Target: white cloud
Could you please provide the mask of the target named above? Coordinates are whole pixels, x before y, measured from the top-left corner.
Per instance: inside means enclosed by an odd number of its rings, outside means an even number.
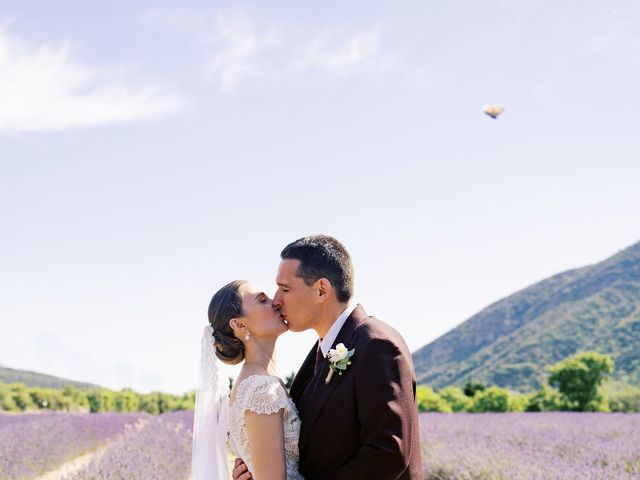
[[[308,69],[321,70],[333,74],[343,74],[367,66],[371,66],[374,61],[380,58],[379,43],[379,33],[374,31],[360,31],[345,36],[334,32],[324,32],[313,38],[305,44],[295,63],[296,67],[303,70]]]
[[[329,28],[310,30],[299,29],[283,26],[259,26],[246,16],[232,17],[220,15],[216,17],[209,43],[214,50],[206,60],[203,68],[206,78],[218,82],[220,93],[229,93],[238,89],[240,85],[259,81],[263,83],[275,80],[289,84],[298,82],[303,75],[310,73],[315,75],[319,73],[328,77],[343,80],[362,74],[371,75],[377,79],[390,72],[396,67],[402,67],[397,56],[381,50],[381,36],[378,30],[371,28],[358,30]]]
[[[259,35],[248,18],[229,18],[221,15],[216,18],[213,41],[217,51],[205,62],[204,69],[205,74],[209,79],[218,79],[221,92],[228,92],[234,90],[241,81],[250,78],[256,78],[264,75],[267,71],[266,67],[262,64],[260,55],[279,45],[278,35],[274,29],[263,35]]]
[[[5,28],[0,27],[0,133],[36,132],[157,118],[174,112],[184,106],[186,100],[174,91],[154,85],[132,86],[119,69],[85,65],[72,58],[72,50],[68,42],[58,45],[35,45],[8,33]]]

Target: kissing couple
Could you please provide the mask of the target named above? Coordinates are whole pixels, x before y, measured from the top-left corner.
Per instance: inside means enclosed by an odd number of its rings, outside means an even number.
[[[326,235],[313,235],[296,240],[283,249],[276,279],[277,289],[273,299],[248,282],[236,281],[227,284],[214,294],[208,310],[209,323],[202,338],[201,382],[196,398],[192,476],[194,480],[228,480],[228,441],[237,457],[232,474],[233,480],[294,480],[423,479],[416,398],[416,378],[409,349],[400,334],[386,323],[366,314],[362,306],[353,302],[353,266],[348,252],[338,240]],[[274,353],[277,338],[286,331],[298,332],[314,329],[318,337],[295,377],[289,395],[276,370]],[[244,363],[230,393],[227,379],[219,372],[219,361],[229,364]]]

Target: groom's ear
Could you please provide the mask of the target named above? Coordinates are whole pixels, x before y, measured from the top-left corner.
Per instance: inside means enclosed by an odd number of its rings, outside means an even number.
[[[332,290],[332,286],[330,282],[325,278],[320,278],[317,282],[317,297],[320,302],[326,301],[329,297],[329,295]]]

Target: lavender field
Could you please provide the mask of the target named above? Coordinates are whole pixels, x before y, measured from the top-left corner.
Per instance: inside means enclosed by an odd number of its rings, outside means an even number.
[[[447,414],[427,413],[420,416],[426,479],[635,479],[640,478],[640,414],[537,413],[475,414]],[[0,480],[77,480],[130,479],[188,480],[190,473],[192,412],[177,412],[154,416],[143,414],[69,414],[52,413],[0,415]]]
[[[640,479],[640,414],[574,413],[551,412],[547,413],[421,414],[421,437],[423,441],[425,473],[427,479],[548,479],[561,480],[598,479]]]
[[[177,412],[154,416],[147,414],[76,414],[49,412],[34,414],[0,414],[0,480],[19,480],[28,479],[51,480],[128,479],[135,480],[164,479],[186,480],[190,474],[192,412]],[[79,465],[78,457],[83,460]]]

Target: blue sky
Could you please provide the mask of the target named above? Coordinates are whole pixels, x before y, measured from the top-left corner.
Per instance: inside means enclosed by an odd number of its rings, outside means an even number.
[[[288,242],[306,234],[324,232],[339,237],[352,253],[356,269],[356,296],[368,312],[396,326],[415,350],[496,300],[559,271],[594,263],[640,240],[639,142],[635,127],[640,106],[640,7],[633,1],[442,1],[431,2],[331,1],[314,4],[295,2],[4,2],[0,7],[0,264],[1,365],[35,370],[120,388],[182,392],[195,386],[200,334],[211,293],[231,279],[248,278],[272,294],[280,250]],[[311,332],[284,335],[279,342],[279,364],[282,375],[297,368],[315,338]],[[500,103],[507,108],[497,122],[482,114],[483,104]]]

